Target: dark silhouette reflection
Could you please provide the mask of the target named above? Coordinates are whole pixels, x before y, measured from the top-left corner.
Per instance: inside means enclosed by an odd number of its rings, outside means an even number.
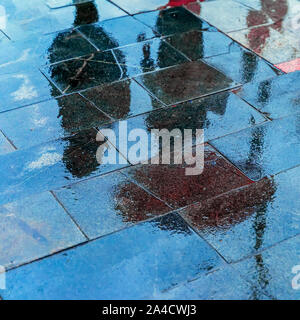
[[[115,57],[109,52],[96,52],[80,58],[69,60],[59,63],[55,62],[65,59],[65,56],[60,57],[60,54],[70,51],[70,40],[74,39],[75,48],[78,34],[67,32],[59,32],[48,51],[48,59],[51,66],[50,76],[54,82],[58,84],[63,91],[67,93],[95,86],[102,82],[112,82],[118,80],[127,75],[126,59],[121,49],[114,49],[115,55],[120,63],[116,63]],[[89,175],[100,167],[95,158],[96,150],[99,145],[95,140],[95,136],[82,137],[80,133],[68,139],[68,146],[65,150],[63,159],[69,172],[74,176],[80,178]],[[98,24],[92,24],[98,21],[99,15],[97,8],[93,2],[75,5],[76,11],[76,16],[74,22],[74,26],[89,24],[89,28],[94,35],[97,35],[98,41],[103,41],[103,47],[108,46],[118,47],[117,41]],[[116,86],[116,93],[121,98],[118,102],[115,98],[116,106],[119,110],[118,118],[125,118],[130,112],[131,90],[130,92],[131,79],[123,82],[120,86]],[[60,110],[59,115],[62,119],[61,123],[65,130],[68,136],[70,133],[70,129],[74,116],[74,122],[78,123],[78,109],[76,103],[63,103],[58,99],[58,103]],[[159,30],[170,28],[169,32],[173,32],[174,24],[174,18],[177,19],[177,14],[180,16],[185,13],[165,10],[159,17],[157,24]],[[142,56],[141,67],[144,72],[148,71],[154,68],[155,63],[152,59],[151,51],[151,46],[146,43],[142,46]],[[169,56],[164,50],[165,43],[162,42],[157,52],[153,54],[158,57],[156,63],[160,68],[169,65]],[[139,42],[145,40],[143,34],[139,34],[137,41]],[[113,89],[107,94],[109,99],[114,98]],[[153,108],[157,107],[153,99],[152,100]],[[93,123],[93,117],[91,113],[91,118],[90,123]],[[104,99],[106,94],[102,92]],[[84,122],[88,123],[87,118]]]
[[[154,112],[149,114],[146,120],[148,130],[153,129],[163,129],[165,128],[171,131],[176,128],[181,130],[183,135],[184,129],[205,129],[209,128],[211,121],[208,116],[208,113],[211,112],[217,115],[225,115],[226,109],[230,95],[227,91],[226,93],[219,94],[206,98],[199,100],[199,102],[193,105],[191,102],[190,107],[187,103],[185,108],[179,108],[179,106],[174,109],[168,110],[169,112],[162,113]],[[170,112],[173,115],[170,118]]]
[[[97,8],[93,2],[89,2],[85,3],[79,4],[75,6],[76,10],[76,14],[74,24],[74,26],[79,26],[87,24],[91,24],[97,22],[99,19],[99,14]]]
[[[54,82],[59,83],[66,93],[70,89],[75,89],[80,88],[84,85],[93,86],[93,78],[105,78],[109,74],[120,75],[120,68],[112,55],[108,57],[99,53],[93,53],[88,56],[78,60],[72,64],[59,64],[57,68],[52,68],[51,76]],[[64,140],[67,140],[63,158],[66,168],[74,177],[81,178],[88,176],[99,168],[99,164],[96,158],[97,149],[101,143],[96,141],[96,131],[92,130],[82,131]],[[93,113],[85,113],[74,98],[72,104],[72,99],[68,104],[62,99],[56,100],[60,109],[58,117],[61,117],[61,124],[68,136],[72,132],[72,128],[79,126],[82,116],[82,122],[93,124],[95,119]],[[84,24],[90,24],[98,21],[99,15],[96,5],[92,2],[90,2],[74,6],[76,9],[76,14],[74,22],[74,26],[78,26]],[[62,32],[57,35],[48,51],[49,65],[59,61],[59,53],[69,51],[69,39],[73,34]],[[129,105],[130,97],[130,82],[123,87],[122,94],[124,105],[123,109],[124,113],[129,111],[126,105]],[[94,24],[90,26],[95,28],[97,33],[104,43],[115,41],[106,34],[102,28]],[[116,49],[116,54],[122,58],[122,52]],[[106,64],[97,63],[97,60],[101,61],[105,60]],[[73,76],[70,78],[70,68],[73,68],[72,72]],[[126,73],[126,69],[124,65],[122,72]],[[96,63],[90,64],[93,60]]]

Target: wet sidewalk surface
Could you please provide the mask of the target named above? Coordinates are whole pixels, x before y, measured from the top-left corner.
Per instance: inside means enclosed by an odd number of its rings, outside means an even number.
[[[5,0],[1,2],[3,16],[0,26],[0,264],[6,268],[6,290],[0,290],[2,299],[300,299],[299,284],[295,286],[296,266],[300,266],[300,71],[300,47],[299,32],[300,2],[296,0],[261,0],[169,1],[158,0],[138,1],[122,0],[104,1],[48,0],[12,1]],[[102,143],[96,139],[97,133],[106,128],[117,128],[120,120],[127,120],[128,128],[153,129],[205,129],[204,170],[201,175],[187,176],[184,165],[134,165],[124,160],[118,164],[99,164],[95,156]],[[118,146],[109,141],[119,157],[123,157]]]

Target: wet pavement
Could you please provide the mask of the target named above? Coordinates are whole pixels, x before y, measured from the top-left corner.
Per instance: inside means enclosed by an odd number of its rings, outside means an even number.
[[[0,265],[6,268],[6,289],[0,290],[3,299],[280,299],[300,299],[300,292],[296,277],[300,261],[299,195],[300,191],[300,47],[299,32],[300,2],[296,0],[171,0],[130,1],[126,0],[32,0],[27,2],[2,0],[6,21],[0,24],[0,200]],[[104,141],[98,138],[110,128],[116,132],[125,119],[128,129],[143,129],[149,139],[151,129],[204,129],[203,149],[204,167],[200,175],[186,175],[187,164],[138,164],[128,158],[122,138]],[[106,144],[118,160],[118,164],[99,162],[99,149]],[[193,135],[190,142],[197,151],[199,141]],[[143,162],[154,156],[146,152]],[[127,142],[130,149],[135,140]]]

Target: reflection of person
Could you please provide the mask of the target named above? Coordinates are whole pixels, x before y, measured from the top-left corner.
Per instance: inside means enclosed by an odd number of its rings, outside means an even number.
[[[68,139],[68,145],[65,149],[63,159],[67,170],[74,176],[81,178],[89,175],[99,167],[96,157],[96,152],[99,146],[95,140],[96,136],[95,132],[91,130],[78,133]],[[96,24],[92,24],[99,20],[99,14],[96,5],[92,2],[75,5],[75,13],[74,26],[86,24],[91,24],[95,28],[97,28],[97,32],[104,42],[111,41],[108,34],[106,34],[102,28]],[[73,128],[77,128],[80,121],[80,117],[84,117],[84,122],[88,124],[87,114],[77,114],[81,111],[76,104],[76,99],[74,99],[74,104],[70,103],[63,103],[62,100],[57,100],[60,109],[58,117],[61,117],[61,124],[65,130],[67,136],[71,134]],[[60,51],[65,51],[70,50],[68,42],[68,37],[70,37],[70,33],[62,32],[57,35],[48,51],[49,64],[56,62],[59,58]],[[89,78],[93,76],[88,68],[85,68],[87,62],[82,59],[82,66],[74,81],[89,81]],[[129,111],[130,99],[130,81],[127,86],[123,88],[123,100],[124,106],[122,110],[125,114]],[[108,72],[114,72],[115,64],[108,64],[105,69]],[[69,85],[71,79],[65,79],[66,82],[65,87]],[[103,70],[93,70],[93,72],[100,74]],[[60,78],[60,82],[64,81],[62,72]],[[90,123],[93,123],[94,119],[90,119]],[[93,53],[88,57],[92,59]]]
[[[96,159],[96,153],[98,145],[95,141],[96,135],[94,131],[84,131],[83,133],[79,133],[68,139],[68,145],[64,152],[63,160],[69,172],[76,177],[81,178],[89,175],[98,168],[99,164]],[[115,39],[111,40],[109,35],[97,24],[92,24],[99,20],[99,14],[96,5],[92,2],[88,2],[75,5],[75,13],[74,26],[79,26],[85,24],[90,24],[95,28],[99,38],[105,43],[115,41]],[[87,114],[81,115],[77,113],[81,110],[76,104],[76,99],[74,99],[74,104],[70,103],[64,103],[60,100],[56,100],[60,108],[58,117],[61,117],[61,124],[65,130],[66,136],[72,134],[72,127],[77,128],[80,121],[80,116],[84,117],[84,122],[88,123]],[[68,37],[70,37],[70,33],[62,32],[56,36],[48,50],[48,58],[50,64],[58,61],[60,52],[70,50],[68,42]],[[130,103],[130,80],[122,88],[122,112],[121,116],[124,118],[129,111]],[[80,71],[73,80],[76,87],[76,82],[85,81],[89,82],[89,78],[93,76],[90,71],[86,66],[86,61],[82,59],[82,67]],[[113,64],[105,66],[105,72],[114,72],[117,65]],[[104,72],[99,63],[99,70],[93,70],[93,72],[100,74]],[[63,70],[60,70],[60,81],[63,82]],[[116,54],[122,58],[122,52],[116,49]],[[66,87],[70,84],[70,79],[66,79]],[[93,59],[93,53],[88,57]],[[93,123],[93,119],[89,123]],[[74,121],[71,120],[74,116]]]

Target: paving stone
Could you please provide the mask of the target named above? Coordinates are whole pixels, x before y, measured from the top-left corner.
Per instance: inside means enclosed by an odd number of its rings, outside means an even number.
[[[282,74],[280,71],[255,54],[249,51],[240,48],[232,51],[230,53],[206,58],[204,61],[213,67],[222,72],[226,75],[231,78],[235,81],[241,83],[255,82],[264,80]]]
[[[135,76],[135,75],[149,72],[180,64],[189,61],[186,57],[166,43],[164,40],[158,39],[153,39],[155,40],[140,43],[128,46],[121,48],[120,47],[116,53],[116,56],[120,65],[131,66],[127,69],[130,76]]]
[[[4,5],[9,18],[3,31],[9,35],[13,40],[20,40],[28,35],[45,34],[64,30],[83,25],[102,21],[123,16],[126,14],[126,13],[110,2],[103,0],[97,0],[67,7],[51,10],[44,1],[37,0],[33,0],[30,4],[26,6],[19,2],[5,1]]]
[[[55,191],[56,195],[63,205],[76,221],[87,236],[91,239],[108,234],[112,232],[120,230],[141,221],[166,213],[171,210],[168,206],[133,183],[127,178],[119,173],[113,173],[99,178],[93,179],[80,183]]]
[[[241,278],[231,267],[227,267],[204,276],[202,276],[198,279],[162,293],[158,293],[150,298],[156,300],[270,300],[263,292],[263,290],[255,289],[254,291],[251,285]]]
[[[34,5],[33,2],[30,7],[26,6],[26,8],[18,5],[15,7],[13,4],[7,13],[10,17],[7,22],[4,32],[13,40],[20,40],[27,36],[36,34],[40,35],[65,30],[76,26],[76,19],[79,14],[74,7],[67,7],[56,10],[51,10],[43,3],[39,5],[37,4],[36,8],[32,9]]]
[[[177,7],[160,11],[156,11],[135,15],[134,17],[150,27],[157,33],[161,35],[166,36],[174,34],[186,32],[192,30],[209,30],[216,31],[216,29],[212,28],[209,24],[202,20],[196,17],[187,10],[181,7]]]
[[[46,0],[46,4],[52,9],[55,9],[60,8],[65,6],[74,5],[82,4],[84,3],[91,2],[94,0]]]
[[[161,103],[151,95],[133,80],[124,80],[110,85],[98,86],[82,92],[82,95],[92,102],[101,110],[110,116],[116,119],[123,119],[163,107],[163,104]]]
[[[121,66],[117,63],[113,54],[109,51],[107,52],[100,52],[59,63],[48,66],[44,66],[41,70],[64,92],[70,93],[76,91],[89,88],[95,86],[120,80],[127,77],[127,70],[126,66]]]
[[[189,9],[209,23],[223,32],[227,32],[244,29],[259,25],[270,23],[273,21],[261,12],[250,8],[237,2],[229,0],[225,1],[218,0],[216,1],[212,1],[201,3],[200,10],[196,7],[194,11],[191,6]],[[216,12],[222,13],[222,20],[220,17]]]
[[[71,299],[141,299],[170,288],[184,281],[190,280],[200,275],[219,267],[224,264],[214,250],[210,247],[187,226],[183,220],[173,213],[153,220],[108,236],[37,262],[8,272],[6,278],[7,290],[0,290],[4,299]]]
[[[246,85],[240,90],[236,92],[239,96],[259,110],[272,118],[278,118],[300,112],[300,92],[299,94],[300,86],[299,82],[300,76],[300,72],[295,72],[290,74],[284,75],[266,80],[261,82],[257,82]]]
[[[299,145],[300,141],[298,125],[299,119],[299,115],[293,117],[289,117],[271,122],[241,131],[213,141],[212,144],[226,157],[252,180],[258,180],[265,176],[272,175],[291,168],[300,164]]]
[[[47,100],[60,95],[59,90],[48,81],[42,73],[38,70],[33,70],[29,72],[24,71],[24,72],[20,70],[18,73],[0,75],[0,94],[2,98],[0,102],[0,112],[6,111]]]
[[[218,55],[223,54],[229,53],[232,46],[234,46],[234,42],[230,38],[219,32],[205,31],[201,31],[195,30],[170,36],[165,39],[166,41],[178,50],[183,53],[192,60],[196,60],[201,58],[205,58]]]
[[[283,25],[289,20],[298,14],[299,14],[299,7],[293,0],[277,1],[272,1],[271,3],[267,0],[236,0],[236,1],[248,6],[248,7],[259,10],[261,15],[268,17],[275,22],[280,20],[284,22]]]
[[[296,38],[285,29],[282,26],[282,22],[280,21],[270,25],[255,27],[250,29],[233,32],[228,33],[230,37],[252,51],[259,55],[273,64],[277,64],[295,59],[300,57],[300,45]]]
[[[28,36],[22,40],[12,41],[7,40],[6,47],[6,51],[2,50],[0,53],[0,74],[27,72],[31,72],[33,69],[38,68],[42,65],[46,64],[50,64],[64,60],[73,58],[89,54],[94,52],[97,50],[91,44],[76,31],[65,31],[63,32],[55,33],[48,35],[34,35]]]
[[[234,266],[238,272],[240,272],[243,278],[250,282],[253,288],[258,291],[264,290],[272,299],[283,300],[299,300],[300,296],[299,283],[299,258],[300,254],[299,250],[300,246],[300,238],[298,236],[283,242],[269,249]]]
[[[119,169],[120,168],[126,166],[126,164],[115,164],[99,163],[101,159],[97,151],[104,142],[96,142],[96,130],[86,130],[67,138],[43,144],[30,148],[13,152],[9,154],[1,156],[0,185],[0,203],[6,203],[22,197],[44,191],[56,189],[84,179]]]
[[[112,121],[92,104],[78,94],[73,94],[61,98],[50,100],[37,104],[23,108],[0,114],[0,128],[11,140],[18,148],[22,149],[30,147],[66,136],[68,136],[85,129],[89,129]]]
[[[45,41],[42,46],[41,40],[48,38],[45,36],[25,37],[21,40],[15,41],[8,40],[5,42],[5,46],[6,50],[1,50],[0,55],[0,74],[20,73],[20,71],[30,73],[35,68],[43,64],[47,63],[47,56],[46,56],[49,46],[51,46],[52,42],[48,43]]]
[[[79,28],[79,31],[83,33],[87,39],[93,43],[100,50],[104,50],[111,49],[122,46],[151,39],[156,36],[152,29],[130,16],[126,16],[120,18],[108,20],[99,23],[86,25]],[[124,32],[125,29],[128,32]]]
[[[75,5],[76,12],[75,19],[75,25],[83,25],[120,17],[127,14],[119,8],[110,1],[102,0],[84,1],[78,0],[82,3],[77,4],[72,0],[71,1],[67,0],[58,0],[60,1],[52,0],[52,6],[60,6]],[[48,6],[51,6],[49,0]],[[54,5],[54,1],[57,3]]]
[[[284,72],[287,73],[298,71],[300,71],[300,58],[297,58],[297,59],[290,61],[279,64],[278,64],[275,66]]]
[[[163,102],[168,105],[174,104],[206,95],[214,93],[235,87],[237,84],[222,73],[211,67],[205,63],[200,61],[195,62],[189,62],[170,68],[156,72],[143,75],[135,78],[137,82],[144,86],[146,88],[155,96]]]
[[[4,154],[9,153],[15,150],[13,147],[1,132],[0,133],[0,155]]]
[[[30,262],[42,257],[86,241],[86,239],[71,219],[50,193],[47,192],[32,196],[12,203],[8,203],[0,207],[1,250],[0,257],[0,264],[6,268],[16,267],[18,265]]]
[[[150,164],[148,165],[141,165],[130,167],[122,172],[134,180],[140,185],[146,188],[155,194],[161,199],[175,208],[186,206],[186,205],[211,198],[228,191],[250,183],[252,182],[248,179],[237,170],[219,154],[214,151],[210,146],[206,146],[204,156],[204,171],[199,175],[186,175],[187,164],[185,162],[181,164],[161,165]],[[188,157],[185,161],[189,160]]]
[[[208,242],[229,262],[240,260],[256,253],[300,233],[299,223],[300,219],[298,214],[300,204],[298,200],[298,196],[300,189],[300,185],[299,181],[300,173],[299,167],[284,172],[272,178],[265,178],[258,182],[245,187],[195,205],[183,209],[180,213],[191,222],[194,228],[198,230],[201,236]]]
[[[140,1],[131,1],[117,0],[112,1],[121,8],[125,10],[129,13],[132,14],[140,12],[149,11],[158,9],[166,4],[166,1],[160,0],[150,0],[142,2]]]

